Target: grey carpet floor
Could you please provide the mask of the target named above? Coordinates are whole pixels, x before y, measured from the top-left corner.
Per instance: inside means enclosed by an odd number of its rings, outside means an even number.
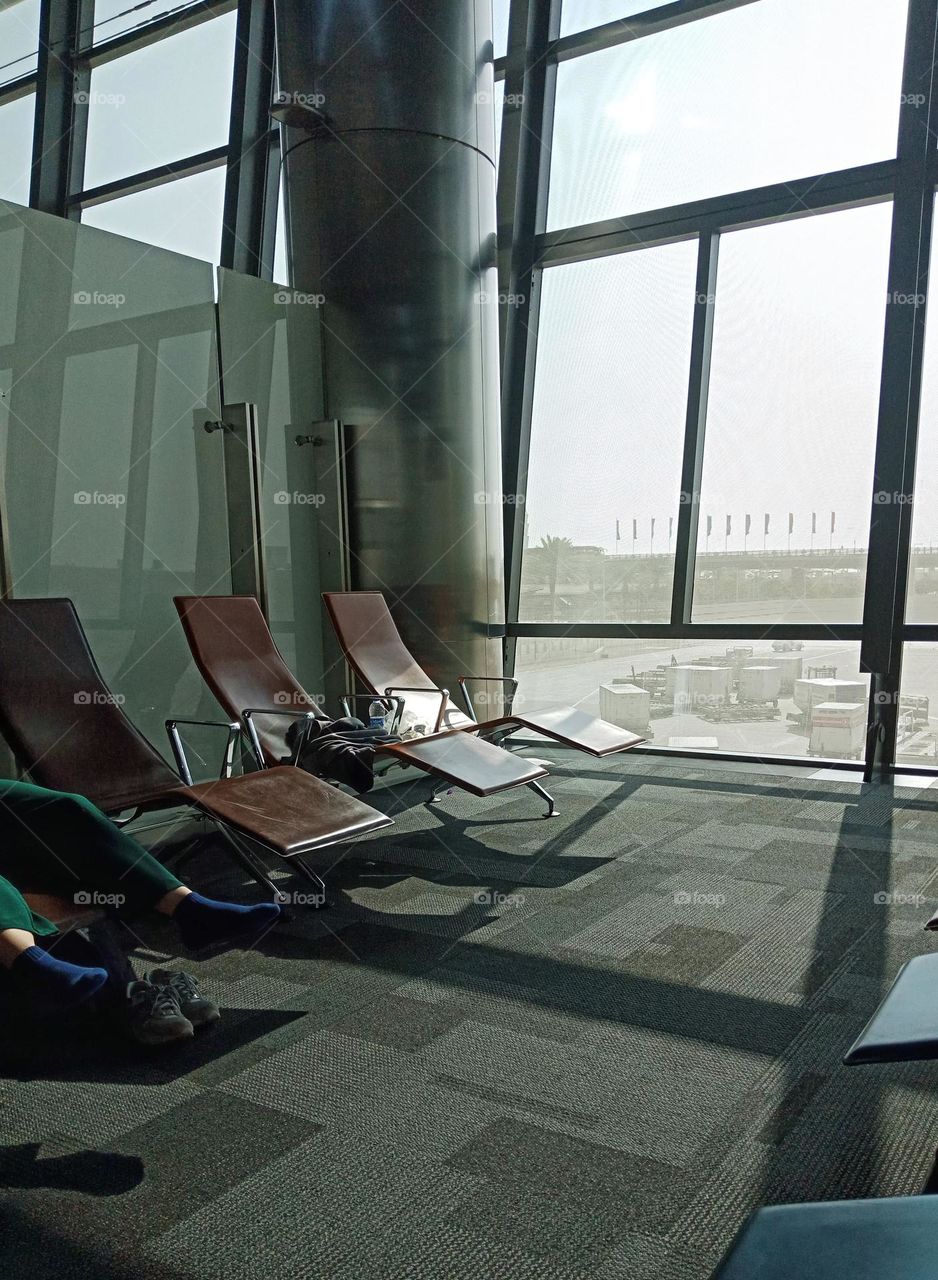
[[[428,808],[424,783],[376,797],[397,823],[329,873],[335,902],[325,914],[299,909],[256,949],[187,962],[225,1008],[223,1023],[182,1050],[146,1054],[90,1030],[26,1053],[9,1027],[0,1051],[0,1225],[7,1276],[239,1280],[249,1277],[559,1280],[695,1280],[708,1276],[749,1211],[763,1203],[918,1193],[930,1172],[938,1126],[938,1068],[928,1063],[843,1069],[839,1061],[905,959],[936,945],[920,926],[935,907],[938,794],[769,775],[737,767],[627,757],[603,763],[557,753],[551,780],[563,813],[547,822],[529,791],[476,801],[457,793]],[[198,886],[252,897],[209,851],[187,869]],[[140,968],[173,954],[172,932],[146,923],[135,946]]]

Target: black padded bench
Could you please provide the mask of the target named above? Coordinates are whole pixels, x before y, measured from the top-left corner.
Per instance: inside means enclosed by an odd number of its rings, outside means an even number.
[[[938,1197],[916,1196],[766,1207],[756,1212],[743,1229],[715,1274],[712,1280],[933,1280],[938,1273]]]
[[[902,966],[893,984],[867,1025],[842,1060],[846,1065],[938,1059],[938,953],[915,957]],[[938,1276],[938,1258],[934,1272]]]

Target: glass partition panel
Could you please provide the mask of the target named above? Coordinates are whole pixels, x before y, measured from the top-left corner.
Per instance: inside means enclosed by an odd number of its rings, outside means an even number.
[[[763,0],[562,63],[558,70],[548,221],[550,229],[608,219],[886,159],[896,154],[907,0]]]
[[[318,298],[223,269],[219,273],[219,326],[225,400],[229,404],[245,401],[257,404],[259,417],[261,516],[267,576],[268,616],[275,637],[287,663],[312,695],[324,693],[321,588],[319,556],[321,532],[334,539],[334,513],[318,474],[325,468],[334,489],[336,469],[326,461],[331,445],[322,426],[312,427],[323,417]],[[316,446],[309,437],[323,441]]]
[[[720,243],[693,610],[694,621],[857,622],[863,607],[887,285],[891,205],[886,203],[724,234]]]
[[[696,240],[546,269],[543,276],[527,496],[520,621],[660,621],[670,618],[674,538],[680,504],[681,472],[696,274]]]
[[[28,204],[30,183],[35,104],[35,94],[31,94],[0,106],[0,198],[22,204]]]
[[[859,645],[845,642],[769,642],[524,638],[517,641],[518,710],[567,702],[648,738],[654,747],[776,756],[795,756],[861,760],[865,744],[869,677],[859,672]]]
[[[191,662],[172,602],[173,594],[229,590],[230,575],[221,434],[204,432],[204,422],[219,419],[213,278],[208,265],[155,249],[142,256],[137,243],[32,211],[0,203],[0,377],[6,380],[5,478],[14,595],[72,597],[103,672],[136,724],[163,750],[163,720],[169,715],[218,714]],[[221,743],[207,740],[196,747],[206,776],[212,772]]]

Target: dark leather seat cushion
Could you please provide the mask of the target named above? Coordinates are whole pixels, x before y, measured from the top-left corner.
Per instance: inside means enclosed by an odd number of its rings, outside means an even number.
[[[246,775],[195,785],[184,790],[189,802],[236,830],[256,840],[284,857],[302,854],[391,825],[391,818],[298,768],[279,766]]]

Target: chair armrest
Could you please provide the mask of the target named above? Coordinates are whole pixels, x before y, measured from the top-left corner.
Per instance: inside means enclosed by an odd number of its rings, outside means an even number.
[[[293,765],[297,764],[308,739],[311,723],[318,718],[314,711],[293,711],[282,708],[245,708],[240,713],[250,741],[253,752],[260,768],[266,768],[263,750],[253,718],[256,715],[287,717],[296,720],[305,720],[307,724],[303,734],[296,746],[292,761]]]
[[[390,686],[385,689],[385,695],[389,696],[395,693],[403,693],[438,694],[442,700],[433,731],[434,733],[440,731],[450,690],[434,688]],[[404,709],[402,705],[398,716],[394,724],[394,729],[399,722]]]
[[[491,676],[461,675],[457,678],[462,696],[470,716],[473,720],[477,719],[470,695],[466,687],[467,683],[471,681],[488,682],[496,682],[512,686],[506,697],[505,704],[506,714],[510,714],[520,681],[513,677],[497,677]]]
[[[389,702],[395,705],[390,708],[394,714],[391,731],[393,733],[403,713],[405,699],[393,697],[382,697],[374,692],[369,694],[348,694],[340,697],[340,704],[345,715],[351,717],[350,703],[355,701],[382,702]]]
[[[181,735],[178,730],[178,725],[218,728],[225,728],[228,734],[221,769],[219,775],[220,779],[230,778],[233,766],[234,746],[241,732],[241,726],[236,722],[227,722],[177,718],[165,720],[165,726],[176,763],[182,781],[189,786],[193,785],[193,780]]]

